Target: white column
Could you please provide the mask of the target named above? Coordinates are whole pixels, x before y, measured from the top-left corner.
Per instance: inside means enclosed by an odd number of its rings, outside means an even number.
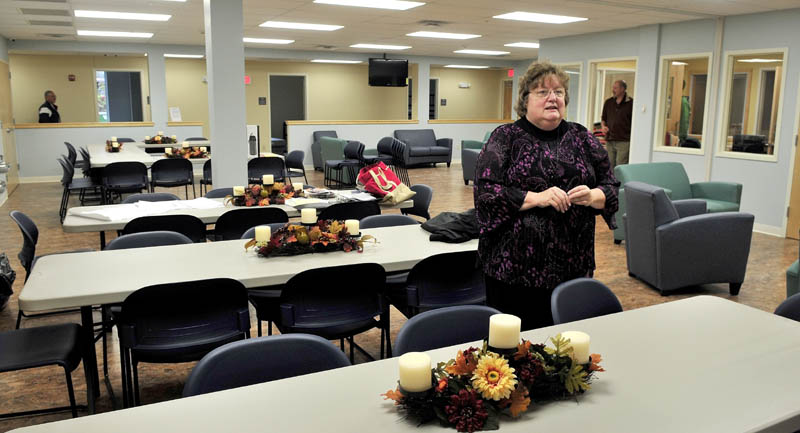
[[[147,49],[148,61],[149,91],[149,107],[151,111],[151,118],[154,123],[154,130],[168,130],[167,125],[168,117],[165,61],[163,56],[164,52],[160,47],[152,47]]]
[[[429,103],[430,81],[430,62],[418,62],[418,74],[416,86],[416,90],[418,97],[418,102],[417,106],[418,112],[419,128],[424,128],[427,126],[429,118]]]
[[[209,121],[214,188],[247,184],[247,145],[244,76],[243,9],[242,0],[231,0],[221,1],[204,0],[205,38],[207,74],[209,98]]]
[[[646,163],[652,161],[653,135],[653,130],[655,122],[657,83],[659,64],[661,25],[647,25],[639,28],[639,47],[635,85],[629,161],[631,163]]]

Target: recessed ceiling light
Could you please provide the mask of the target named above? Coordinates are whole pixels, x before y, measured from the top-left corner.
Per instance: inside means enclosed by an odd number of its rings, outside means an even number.
[[[688,63],[679,61],[673,61],[672,60],[671,65],[676,66],[684,66],[688,65]]]
[[[180,2],[185,2],[188,0],[162,0],[165,1]]]
[[[314,3],[347,6],[362,7],[386,9],[399,10],[406,10],[424,5],[424,2],[389,0],[315,0]]]
[[[132,20],[161,21],[168,21],[171,17],[171,15],[161,14],[137,13],[117,12],[82,10],[74,10],[74,17],[89,18],[98,18],[113,19]]]
[[[345,60],[323,59],[313,59],[315,60],[311,60],[311,62],[316,63],[330,63],[349,64],[358,64],[363,62],[359,60]]]
[[[312,23],[284,22],[280,21],[267,21],[259,25],[261,27],[306,30],[329,31],[338,30],[344,27],[340,25],[312,24]]]
[[[443,67],[448,68],[453,68],[472,69],[487,69],[490,67],[488,66],[466,65],[462,65],[452,64],[450,65],[446,65]]]
[[[388,45],[374,44],[366,44],[362,43],[358,44],[350,45],[351,48],[373,49],[382,50],[404,50],[412,48],[411,46]]]
[[[81,30],[80,30],[77,30],[77,34],[80,36],[90,36],[113,37],[143,38],[151,38],[153,35],[153,33],[138,32],[130,32],[108,31]]]
[[[200,54],[166,54],[166,53],[162,56],[170,58],[203,58],[204,56]]]
[[[290,44],[294,42],[294,40],[276,39],[260,38],[256,38],[244,37],[242,42],[249,43],[274,44]]]
[[[481,50],[469,49],[464,49],[460,50],[457,50],[453,53],[463,54],[467,54],[488,55],[494,55],[492,56],[510,54],[510,52],[504,51]]]
[[[737,60],[738,62],[753,63],[764,63],[777,62],[781,62],[784,60],[780,59],[774,59],[756,58],[753,58],[749,59],[741,59]]]
[[[513,20],[534,22],[554,24],[563,24],[588,20],[588,18],[567,16],[535,13],[517,11],[495,16],[492,18]]]
[[[529,48],[538,49],[541,45],[537,42],[516,42],[514,43],[504,44],[504,46],[508,47],[525,48]]]
[[[481,35],[469,34],[449,33],[441,32],[421,31],[416,32],[407,34],[407,36],[418,37],[436,38],[451,39],[469,39],[481,37]]]

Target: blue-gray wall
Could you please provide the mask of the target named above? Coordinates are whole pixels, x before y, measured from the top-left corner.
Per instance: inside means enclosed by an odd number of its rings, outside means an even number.
[[[0,61],[8,62],[8,42],[6,38],[1,36],[0,37]]]
[[[798,92],[800,69],[800,8],[774,12],[647,26],[632,29],[541,40],[540,58],[559,63],[580,63],[584,66],[580,84],[589,88],[588,65],[592,60],[632,57],[638,57],[635,89],[635,108],[631,147],[631,162],[673,161],[682,162],[693,182],[706,180],[738,182],[743,184],[742,210],[756,215],[756,230],[779,235],[785,234],[787,204],[791,186],[794,154],[794,129],[797,122]],[[788,53],[784,63],[783,105],[779,117],[776,145],[777,161],[762,161],[732,158],[718,154],[720,125],[724,122],[721,102],[725,93],[723,75],[725,71],[725,55],[727,51],[758,49],[785,49]],[[710,96],[716,104],[712,111],[707,110],[708,122],[703,153],[698,155],[654,151],[654,133],[660,57],[666,55],[707,53],[721,64],[716,74],[709,73],[711,89]],[[588,90],[573,102],[579,103],[580,120],[585,121]],[[719,36],[721,48],[716,43]]]

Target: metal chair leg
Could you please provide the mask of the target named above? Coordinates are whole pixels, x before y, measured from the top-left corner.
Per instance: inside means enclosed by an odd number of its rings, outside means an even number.
[[[262,336],[262,321],[259,319],[257,319],[257,328],[258,326],[257,332],[257,336],[260,337]]]
[[[71,373],[65,367],[66,381],[68,391],[70,406],[73,418],[77,418],[77,408],[74,393],[73,385],[71,377]]]
[[[23,313],[21,309],[18,312],[18,313],[15,330],[16,329],[20,329],[21,320],[23,316]]]
[[[140,406],[140,394],[138,376],[138,362],[132,357],[131,361],[133,373],[133,389],[134,393],[133,400],[133,406]]]
[[[351,364],[354,364],[354,345],[353,336],[350,336],[349,338],[350,354],[350,358]]]

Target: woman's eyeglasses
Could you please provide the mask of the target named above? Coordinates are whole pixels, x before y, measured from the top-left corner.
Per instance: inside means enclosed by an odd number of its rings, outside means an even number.
[[[531,92],[534,96],[540,99],[548,98],[551,92],[554,94],[556,98],[561,99],[565,99],[566,91],[563,89],[539,89]]]

